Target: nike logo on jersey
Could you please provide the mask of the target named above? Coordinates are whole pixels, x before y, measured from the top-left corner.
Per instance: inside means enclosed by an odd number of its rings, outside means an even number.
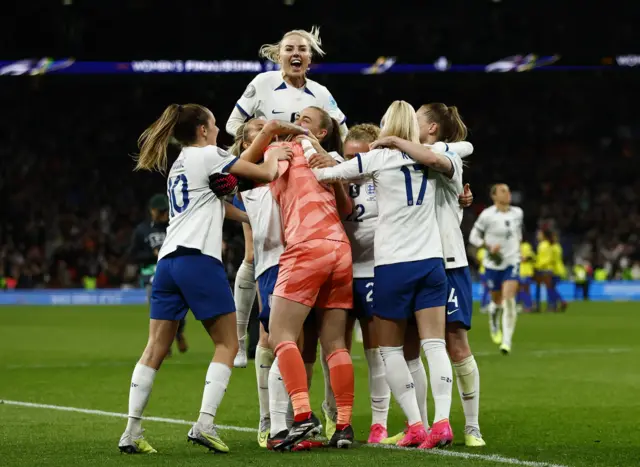
[[[447,310],[447,315],[450,315],[454,313],[460,309],[458,307],[457,309],[450,311]]]
[[[281,114],[285,112],[283,111],[278,111],[272,110],[272,114]]]

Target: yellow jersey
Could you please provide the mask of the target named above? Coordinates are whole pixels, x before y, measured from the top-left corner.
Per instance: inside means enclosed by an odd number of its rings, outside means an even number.
[[[559,243],[555,243],[550,246],[552,252],[553,262],[553,271],[555,275],[561,278],[566,278],[567,273],[566,268],[563,261],[563,249]]]
[[[484,258],[485,258],[487,253],[486,248],[482,247],[477,250],[476,257],[477,260],[479,265],[479,274],[485,274]]]
[[[520,247],[521,253],[520,276],[524,278],[533,277],[534,275],[534,271],[535,255],[532,247],[530,243],[526,242],[522,242]]]
[[[554,271],[554,265],[553,254],[552,250],[551,245],[547,240],[543,240],[538,244],[537,251],[536,261],[535,266],[537,271]]]

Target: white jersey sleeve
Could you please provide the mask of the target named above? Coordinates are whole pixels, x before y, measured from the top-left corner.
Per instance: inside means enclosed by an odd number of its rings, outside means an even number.
[[[346,124],[346,117],[344,113],[339,108],[337,103],[328,89],[324,86],[318,85],[320,91],[318,97],[322,108],[328,112],[331,117],[337,121],[340,125],[340,132],[343,139],[345,138],[348,131]]]
[[[223,203],[215,196],[209,187],[209,176],[214,173],[225,173],[238,159],[214,145],[206,147],[185,147],[170,169],[167,183],[169,203],[169,223],[165,240],[158,255],[159,260],[181,247],[200,250],[204,254],[221,260],[222,229],[225,212]]]
[[[450,151],[458,154],[461,158],[465,158],[473,153],[474,149],[473,145],[471,143],[464,141],[459,142],[447,143],[442,142],[438,142],[434,143],[431,147],[437,152],[444,153]]]
[[[228,121],[226,127],[226,132],[235,137],[238,128],[249,118],[253,116],[259,104],[261,89],[264,79],[263,80],[264,74],[259,74],[251,81],[236,104]]]

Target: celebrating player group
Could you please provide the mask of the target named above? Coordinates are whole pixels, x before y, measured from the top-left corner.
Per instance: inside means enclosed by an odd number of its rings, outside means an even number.
[[[168,171],[169,225],[160,252],[151,291],[149,339],[131,379],[127,425],[118,446],[125,453],[156,453],[143,434],[141,422],[157,372],[170,349],[180,322],[190,309],[209,334],[216,348],[206,375],[199,417],[187,435],[190,441],[221,453],[230,451],[215,429],[215,418],[234,367],[246,367],[245,339],[249,314],[257,291],[261,326],[255,362],[260,414],[258,444],[273,451],[299,451],[323,444],[341,449],[353,445],[354,370],[350,354],[355,320],[360,322],[368,370],[372,420],[367,442],[428,449],[450,445],[454,435],[449,421],[454,371],[465,417],[464,438],[466,446],[485,446],[479,427],[479,371],[467,339],[472,313],[471,279],[461,227],[462,211],[473,199],[468,186],[463,186],[463,159],[474,151],[466,140],[467,130],[456,109],[437,102],[415,108],[405,101],[392,102],[379,125],[361,124],[348,129],[344,115],[327,88],[305,77],[313,56],[324,54],[317,29],[289,31],[278,43],[263,45],[260,56],[279,64],[280,70],[257,74],[238,101],[225,126],[236,142],[228,151],[217,146],[218,127],[212,111],[198,104],[172,105],[141,135],[137,169],[167,171],[167,146],[173,137],[183,149]],[[496,304],[504,302],[502,351],[510,351],[515,321],[515,286],[510,283],[518,264],[517,254],[500,242],[517,233],[523,212],[508,205],[505,194],[501,204],[478,219],[470,242],[489,249]],[[221,259],[223,219],[243,222],[246,251],[232,294]],[[325,384],[321,423],[310,405],[309,392],[319,342]],[[406,429],[388,433],[387,420],[391,393],[406,416]],[[431,418],[427,412],[428,380],[435,407]],[[429,379],[421,358],[421,349],[427,360]],[[234,194],[232,204],[224,197]]]

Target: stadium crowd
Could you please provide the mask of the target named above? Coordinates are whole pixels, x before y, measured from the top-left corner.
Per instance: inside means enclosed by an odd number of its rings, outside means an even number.
[[[132,173],[136,137],[157,109],[169,102],[203,101],[225,120],[244,81],[233,76],[167,77],[111,80],[106,88],[101,77],[42,76],[22,79],[7,78],[1,92],[7,109],[0,118],[6,133],[0,152],[4,198],[1,209],[0,273],[4,288],[65,287],[90,287],[113,288],[137,284],[136,272],[127,253],[134,227],[148,216],[147,203],[152,194],[165,192],[162,176]],[[466,75],[441,75],[391,76],[322,76],[348,114],[348,123],[379,121],[383,108],[402,90],[403,98],[420,102],[425,93],[458,106],[471,130],[470,139],[477,149],[465,173],[477,200],[466,213],[462,228],[468,233],[476,216],[489,202],[488,187],[499,180],[511,184],[515,203],[525,211],[526,238],[535,244],[535,230],[546,225],[559,232],[567,264],[583,261],[606,270],[608,278],[640,279],[640,214],[638,207],[640,184],[637,144],[640,128],[622,97],[616,93],[630,77],[623,75],[595,75],[576,88],[572,76],[560,73],[475,76],[471,83]],[[232,222],[225,223],[225,260],[231,279],[243,256],[242,230]],[[605,122],[591,120],[588,109],[592,104],[581,99],[584,92],[599,94],[602,115],[608,116]],[[365,81],[367,94],[376,98],[364,100],[350,91],[355,80]],[[428,77],[429,91],[420,89]],[[545,102],[544,112],[539,112],[539,102]]]

